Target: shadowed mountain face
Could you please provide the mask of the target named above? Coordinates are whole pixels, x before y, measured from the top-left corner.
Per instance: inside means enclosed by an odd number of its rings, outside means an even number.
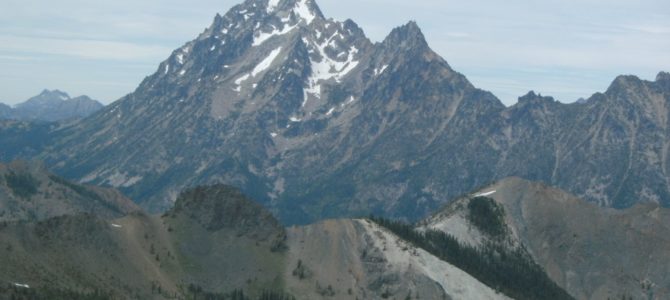
[[[38,95],[29,99],[22,103],[18,104],[13,108],[0,103],[0,119],[8,119],[32,121],[37,121],[52,122],[84,117],[88,116],[104,107],[101,103],[84,95],[72,98],[66,93],[58,90],[44,90]]]
[[[658,202],[669,206],[668,139],[667,101],[670,90],[667,73],[661,73],[654,83],[630,76],[618,77],[605,93],[594,95],[582,104],[562,104],[532,93],[520,98],[519,103],[507,109],[494,95],[476,88],[430,49],[416,23],[411,22],[395,29],[381,43],[372,43],[352,20],[340,22],[325,18],[313,0],[248,1],[220,16],[199,36],[178,49],[131,93],[86,119],[49,131],[53,141],[38,155],[60,174],[80,181],[117,187],[151,211],[161,211],[170,207],[181,189],[198,184],[222,182],[235,185],[276,212],[284,223],[303,223],[322,218],[374,214],[411,219],[423,217],[449,199],[485,184],[512,175],[551,183],[602,205],[623,208],[638,202]],[[13,149],[13,156],[35,153]]]
[[[0,119],[7,119],[11,116],[12,110],[12,108],[6,104],[0,103]]]
[[[515,178],[508,178],[486,187],[472,194],[451,203],[438,213],[421,223],[421,227],[444,231],[456,237],[465,244],[479,246],[492,242],[501,243],[507,247],[526,249],[537,263],[541,265],[552,279],[577,299],[630,299],[666,299],[670,293],[668,273],[670,269],[668,248],[670,244],[667,236],[670,231],[670,210],[651,203],[639,204],[624,210],[598,207],[561,190],[537,183]],[[492,199],[503,209],[503,225],[509,229],[505,238],[495,237],[483,230],[492,228],[490,222],[478,223],[471,204],[478,195]]]

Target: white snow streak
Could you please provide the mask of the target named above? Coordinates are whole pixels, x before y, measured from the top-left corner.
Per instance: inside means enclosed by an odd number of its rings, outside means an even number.
[[[482,197],[491,195],[495,193],[497,191],[495,190],[492,191],[479,193],[479,194],[474,195],[474,197]]]
[[[250,76],[250,74],[246,74],[236,79],[234,83],[237,85],[235,88],[233,88],[234,91],[239,92],[241,91],[241,86],[240,86],[243,81],[247,80]]]
[[[270,137],[274,137],[273,138],[277,136],[277,133],[273,132],[269,134],[272,136]]]
[[[389,65],[385,65],[383,66],[379,69],[375,68],[374,73],[375,76],[377,76],[383,73],[388,66]]]
[[[288,119],[292,122],[301,122],[301,119],[296,117],[293,117],[293,116]]]
[[[272,13],[276,8],[279,3],[279,0],[268,0],[268,4],[266,10],[268,14]]]
[[[326,114],[326,116],[329,116],[334,112],[335,108],[333,107],[331,107]]]
[[[252,70],[251,75],[253,77],[254,77],[268,68],[281,52],[281,47],[278,47],[278,48],[274,50],[262,61]]]
[[[252,44],[252,46],[256,46],[260,45],[267,40],[274,36],[277,36],[286,34],[293,30],[293,29],[297,27],[297,25],[292,26],[284,25],[283,29],[279,30],[273,26],[273,31],[268,33],[264,32],[261,32],[254,36],[254,40]]]
[[[309,0],[301,0],[296,3],[295,9],[294,7],[293,11],[294,13],[299,16],[306,21],[307,24],[310,24],[314,19],[316,17],[310,9],[307,3],[305,3]]]
[[[121,228],[122,226],[118,224],[112,223],[111,222],[111,226],[117,228]]]
[[[166,64],[165,70],[165,74],[167,74],[169,72],[170,66],[169,64]]]
[[[176,57],[179,64],[183,64],[184,62],[184,54],[178,54]]]

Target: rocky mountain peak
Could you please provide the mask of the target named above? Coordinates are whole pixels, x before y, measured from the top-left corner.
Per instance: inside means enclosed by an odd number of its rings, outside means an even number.
[[[240,191],[233,187],[221,184],[218,185],[202,186],[189,189],[181,193],[172,209],[166,213],[166,216],[174,217],[185,216],[196,221],[209,231],[216,231],[224,229],[231,229],[243,234],[259,230],[264,232],[277,231],[281,231],[282,226],[279,223],[268,211],[259,204],[248,198]]]
[[[4,113],[0,110],[0,119],[30,120],[51,122],[87,116],[101,109],[104,105],[97,101],[92,99],[87,96],[80,96],[72,98],[65,92],[58,90],[51,90],[45,89],[39,94],[17,105],[11,110],[4,109]]]
[[[57,89],[51,90],[45,89],[38,95],[41,96],[54,96],[59,97],[63,100],[69,99],[71,97],[65,92],[61,91]]]
[[[557,102],[553,97],[549,96],[542,96],[541,94],[537,94],[533,91],[531,90],[525,95],[518,98],[518,103],[521,105],[534,105],[551,104]]]
[[[270,14],[275,13],[292,13],[301,18],[305,20],[307,24],[311,23],[315,19],[323,19],[324,17],[322,13],[315,0],[274,0],[262,1],[259,2],[267,2],[266,11]]]
[[[422,32],[418,25],[415,21],[410,21],[404,25],[399,27],[394,28],[388,36],[384,39],[383,44],[389,47],[393,47],[406,50],[412,50],[410,49],[421,50],[428,49],[428,45]]]
[[[638,77],[634,75],[618,75],[613,81],[608,88],[605,94],[611,94],[620,92],[629,89],[633,88],[642,84],[642,80]]]
[[[52,90],[44,89],[39,95],[35,96],[20,104],[15,107],[20,108],[25,108],[42,105],[49,104],[57,103],[71,99],[68,94],[59,90]]]
[[[670,91],[670,73],[661,71],[663,72],[659,72],[657,76],[656,77],[656,83],[660,85],[665,89]]]

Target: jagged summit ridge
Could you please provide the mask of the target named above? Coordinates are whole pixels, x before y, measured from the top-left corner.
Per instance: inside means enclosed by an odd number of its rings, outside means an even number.
[[[658,144],[659,137],[667,137],[666,93],[661,84],[642,81],[639,89],[624,86],[621,93],[601,93],[590,98],[585,105],[563,105],[548,98],[529,95],[529,102],[506,107],[492,94],[474,87],[466,77],[452,69],[445,60],[429,48],[415,21],[394,29],[382,43],[371,43],[354,21],[341,22],[323,17],[312,7],[313,19],[296,12],[297,4],[316,5],[312,2],[280,1],[248,1],[219,16],[201,35],[177,49],[133,92],[92,117],[50,133],[58,142],[43,156],[59,173],[82,181],[119,187],[151,211],[162,211],[171,206],[181,190],[190,186],[218,183],[232,184],[267,206],[285,223],[304,223],[323,218],[374,214],[411,218],[421,217],[454,196],[504,176],[517,176],[549,182],[605,206],[626,207],[633,198],[660,202],[666,199],[667,170],[665,146]],[[272,2],[278,6],[267,11]]]
[[[452,70],[446,62],[429,48],[416,23],[412,22],[393,30],[384,42],[372,43],[357,24],[349,19],[342,22],[325,18],[314,1],[246,1],[222,15],[217,15],[211,25],[196,38],[177,49],[134,92],[110,105],[101,113],[71,127],[59,129],[62,135],[86,133],[89,138],[78,144],[76,153],[62,153],[48,156],[55,161],[68,161],[57,166],[71,177],[87,182],[112,185],[124,189],[136,198],[156,197],[156,203],[144,206],[152,210],[162,210],[170,206],[182,188],[199,184],[222,182],[238,186],[248,193],[253,185],[256,192],[253,196],[276,207],[290,197],[310,197],[305,189],[292,187],[310,183],[308,176],[324,180],[335,175],[322,170],[342,168],[366,157],[387,141],[435,139],[444,131],[424,132],[418,128],[433,127],[436,119],[447,124],[459,110],[475,111],[474,106],[487,110],[503,107],[493,95],[475,89],[464,76]],[[90,153],[103,153],[109,158],[92,160]],[[409,152],[419,150],[407,148],[397,153],[397,159]],[[288,209],[306,218],[300,209]],[[145,185],[151,185],[153,192],[144,192]],[[289,205],[302,206],[301,199]],[[147,150],[152,152],[151,159],[146,159]],[[173,176],[182,177],[178,184]]]

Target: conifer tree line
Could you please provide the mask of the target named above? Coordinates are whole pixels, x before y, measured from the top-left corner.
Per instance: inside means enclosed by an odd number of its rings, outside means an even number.
[[[476,248],[461,244],[456,238],[441,231],[433,230],[417,231],[414,226],[405,222],[370,216],[370,220],[387,229],[399,237],[466,272],[484,284],[514,299],[527,299],[531,300],[540,299],[574,299],[564,290],[551,280],[540,266],[535,263],[525,251],[518,249],[510,251],[499,245],[492,243],[488,243],[481,247]]]

